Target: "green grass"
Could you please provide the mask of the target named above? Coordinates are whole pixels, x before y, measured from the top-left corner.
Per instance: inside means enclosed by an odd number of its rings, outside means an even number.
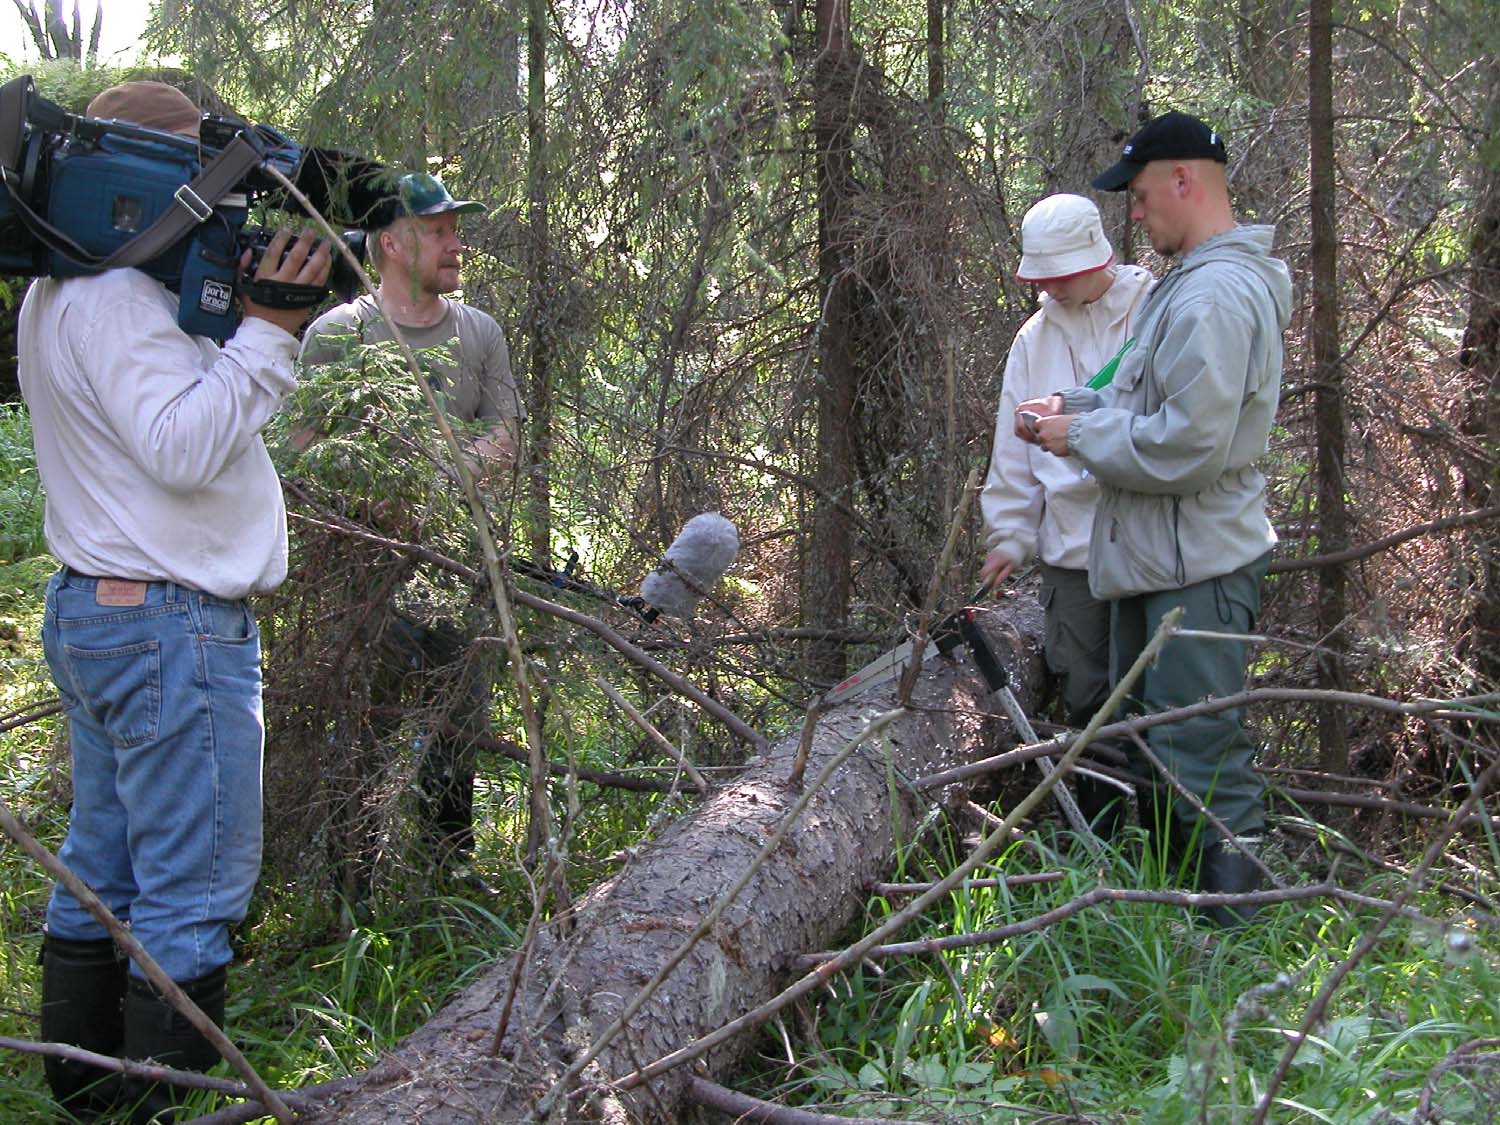
[[[1189,919],[1178,906],[1116,902],[995,945],[894,959],[834,978],[816,1005],[800,1012],[799,1037],[767,1036],[757,1078],[761,1096],[830,1111],[942,1121],[944,1114],[987,1123],[1032,1120],[1038,1114],[1086,1113],[1088,1120],[1164,1123],[1249,1121],[1312,999],[1378,916],[1325,903],[1291,904],[1262,911],[1251,927],[1228,933]],[[1270,1109],[1276,1123],[1405,1121],[1411,1119],[1429,1072],[1469,1039],[1500,1035],[1499,951],[1493,938],[1401,920],[1337,991],[1326,1019],[1298,1054]],[[1096,885],[1152,886],[1154,876],[1116,854],[1102,873],[1069,865],[1061,882],[1007,890],[971,889],[954,894],[901,940],[966,932],[1016,922],[1057,906]],[[1017,847],[987,875],[1055,868]],[[1446,1120],[1462,1120],[1466,1095],[1458,1084],[1443,1105]],[[878,898],[868,905],[871,925],[889,912]],[[1453,905],[1429,898],[1425,907],[1439,917]]]

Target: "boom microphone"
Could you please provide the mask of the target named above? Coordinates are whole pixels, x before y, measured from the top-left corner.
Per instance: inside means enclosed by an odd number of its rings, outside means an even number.
[[[739,547],[739,536],[734,523],[716,512],[704,512],[690,519],[675,538],[656,567],[645,579],[641,587],[641,598],[659,612],[690,619],[698,602],[728,569],[736,557]]]

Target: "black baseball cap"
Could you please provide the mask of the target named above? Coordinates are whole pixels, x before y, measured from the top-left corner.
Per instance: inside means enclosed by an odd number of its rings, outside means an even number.
[[[1154,118],[1138,131],[1125,146],[1121,157],[1115,164],[1091,181],[1091,186],[1102,191],[1121,191],[1149,162],[1167,159],[1208,159],[1227,164],[1227,153],[1222,139],[1208,124],[1189,114],[1171,111]]]

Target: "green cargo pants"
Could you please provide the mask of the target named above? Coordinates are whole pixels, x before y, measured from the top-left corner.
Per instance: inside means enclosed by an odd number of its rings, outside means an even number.
[[[1235,835],[1258,835],[1264,827],[1263,785],[1254,768],[1255,748],[1244,728],[1239,708],[1202,715],[1150,730],[1147,743],[1180,783],[1204,803]],[[1261,583],[1270,561],[1269,553],[1228,574],[1178,589],[1133,596],[1112,603],[1112,684],[1127,671],[1170,610],[1180,605],[1186,610],[1181,627],[1243,636],[1253,632],[1259,611]],[[1166,642],[1157,659],[1136,683],[1124,707],[1128,714],[1156,713],[1244,690],[1250,649],[1248,641],[1175,637]],[[1148,785],[1163,786],[1150,764],[1131,747],[1132,769]],[[1172,802],[1173,813],[1190,829],[1199,817],[1196,810],[1179,800]],[[1199,839],[1204,847],[1217,841],[1222,834],[1205,824]]]

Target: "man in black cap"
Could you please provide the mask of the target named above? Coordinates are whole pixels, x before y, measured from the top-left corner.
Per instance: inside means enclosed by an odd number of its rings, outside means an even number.
[[[1224,637],[1251,633],[1259,610],[1260,588],[1276,538],[1266,514],[1266,483],[1255,463],[1265,453],[1278,402],[1284,329],[1289,320],[1291,289],[1286,265],[1270,255],[1273,228],[1236,225],[1229,202],[1224,141],[1206,123],[1177,111],[1155,118],[1129,140],[1119,161],[1092,182],[1101,191],[1131,191],[1131,219],[1144,227],[1156,251],[1177,261],[1142,305],[1135,325],[1136,346],[1125,352],[1111,384],[1100,390],[1072,386],[1020,406],[1043,416],[1034,431],[1017,420],[1016,434],[1055,455],[1076,458],[1101,486],[1087,563],[1093,595],[1111,603],[1112,679],[1119,680],[1173,607],[1185,609],[1182,627],[1216,635],[1170,639],[1132,692],[1131,711],[1160,712],[1243,690],[1250,644]],[[1176,780],[1214,815],[1209,821],[1167,786],[1144,759],[1132,764],[1145,785],[1141,817],[1172,866],[1197,871],[1197,887],[1208,892],[1238,893],[1258,888],[1262,870],[1253,853],[1264,829],[1263,789],[1253,767],[1254,749],[1236,709],[1151,729],[1148,744]],[[1254,910],[1219,906],[1208,913],[1223,926],[1242,923]]]
[[[506,340],[496,321],[483,311],[447,296],[459,288],[463,246],[458,224],[461,215],[486,211],[480,202],[454,199],[438,178],[423,172],[403,176],[367,241],[367,253],[381,276],[376,297],[363,295],[322,315],[307,329],[299,358],[304,365],[323,365],[344,358],[362,346],[391,344],[393,321],[417,355],[451,418],[481,426],[477,435],[462,437],[468,467],[481,481],[509,471],[516,461],[524,408],[511,368]],[[431,678],[451,701],[443,718],[461,733],[440,729],[430,733],[417,778],[423,805],[422,828],[439,867],[468,886],[483,887],[466,865],[473,846],[474,735],[488,729],[488,678],[470,643],[470,630],[461,623],[408,603],[385,619],[379,636],[397,682],[409,675]],[[399,696],[399,681],[390,690]]]

